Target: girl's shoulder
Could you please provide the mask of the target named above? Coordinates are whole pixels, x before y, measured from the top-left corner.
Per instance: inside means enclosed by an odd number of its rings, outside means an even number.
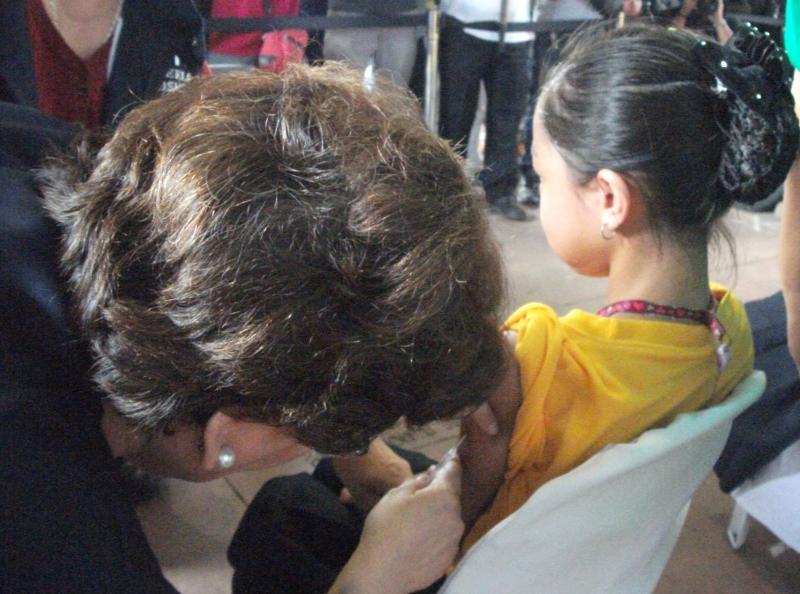
[[[717,304],[716,315],[724,325],[731,325],[740,326],[749,333],[749,321],[744,303],[728,288],[718,283],[711,283],[711,291]]]
[[[506,335],[512,334],[515,338],[513,348],[514,353],[519,364],[523,379],[531,379],[540,375],[542,371],[557,360],[561,351],[564,340],[564,327],[561,319],[551,307],[540,303],[529,303],[516,310],[507,320],[504,325]]]
[[[554,310],[549,306],[542,303],[532,302],[519,307],[508,317],[504,324],[505,329],[513,330],[518,332],[527,325],[549,323],[553,321],[558,321],[558,316]]]
[[[742,302],[734,293],[734,292],[724,285],[714,282],[710,283],[710,289],[715,301],[719,304],[719,307],[723,307],[734,309],[743,309],[744,307]]]

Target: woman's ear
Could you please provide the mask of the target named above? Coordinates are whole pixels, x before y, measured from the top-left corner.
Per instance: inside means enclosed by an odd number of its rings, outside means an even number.
[[[600,216],[602,225],[609,233],[618,232],[630,219],[632,214],[635,210],[635,203],[639,197],[639,191],[631,182],[619,173],[609,169],[602,169],[596,174],[595,181],[599,190],[602,194],[600,201]]]
[[[259,422],[240,419],[229,415],[222,411],[218,411],[210,417],[203,431],[203,453],[202,466],[205,471],[236,470],[252,470],[265,468],[284,463],[307,452],[307,448],[299,443],[286,427],[278,427]]]
[[[230,442],[233,431],[233,423],[234,419],[221,411],[217,411],[210,418],[206,424],[203,432],[202,463],[203,469],[210,472],[219,469],[219,459],[221,451],[224,449],[233,454],[235,463],[235,453]]]

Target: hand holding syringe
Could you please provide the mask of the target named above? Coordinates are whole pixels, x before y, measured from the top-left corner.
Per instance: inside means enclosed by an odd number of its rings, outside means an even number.
[[[460,506],[461,468],[457,453],[459,443],[447,452],[436,465],[387,492],[367,516],[359,545],[330,592],[382,592],[387,594],[412,592],[426,587],[443,575],[457,554],[464,528]]]

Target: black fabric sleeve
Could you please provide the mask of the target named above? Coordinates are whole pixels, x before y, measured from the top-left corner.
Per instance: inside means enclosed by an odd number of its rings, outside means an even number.
[[[6,416],[0,435],[0,486],[0,591],[18,593],[33,592],[158,593],[176,591],[162,575],[157,561],[147,543],[134,509],[120,481],[118,466],[104,450],[99,431],[91,427],[65,433],[57,420],[51,421],[32,407],[23,414],[10,419]],[[48,399],[39,394],[29,394],[31,402],[42,403]]]

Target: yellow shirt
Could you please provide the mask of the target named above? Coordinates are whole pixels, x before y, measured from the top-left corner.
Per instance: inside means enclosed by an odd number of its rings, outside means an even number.
[[[517,332],[516,358],[519,362],[523,400],[518,412],[510,444],[505,479],[489,509],[480,517],[465,539],[461,551],[465,551],[496,524],[519,508],[539,486],[579,465],[608,444],[630,441],[649,428],[668,424],[676,415],[721,402],[752,369],[754,355],[751,331],[742,303],[724,287],[711,285],[718,304],[717,317],[725,329],[726,339],[732,350],[730,362],[720,374],[716,361],[716,342],[708,327],[643,318],[606,318],[575,309],[561,319],[546,305],[530,304],[519,309],[506,321],[506,328]]]

